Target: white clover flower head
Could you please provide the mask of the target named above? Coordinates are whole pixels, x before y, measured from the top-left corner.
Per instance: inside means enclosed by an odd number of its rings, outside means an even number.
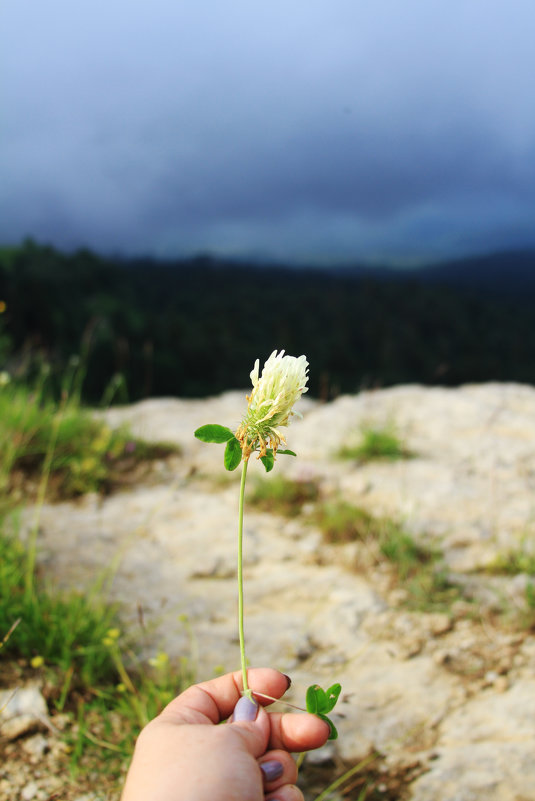
[[[248,458],[258,445],[260,450],[259,456],[265,455],[268,445],[272,448],[275,456],[278,446],[286,441],[278,428],[289,425],[291,417],[295,414],[293,407],[302,394],[309,390],[306,386],[308,379],[308,362],[304,355],[297,357],[285,355],[283,350],[278,353],[274,351],[265,363],[261,376],[259,378],[259,360],[256,360],[255,365],[250,375],[253,386],[252,392],[248,399],[248,410],[236,434],[241,445],[244,458]]]

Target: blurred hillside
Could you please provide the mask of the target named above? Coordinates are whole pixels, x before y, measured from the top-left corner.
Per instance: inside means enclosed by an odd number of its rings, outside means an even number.
[[[0,250],[0,370],[19,373],[35,370],[45,360],[59,377],[73,355],[81,355],[86,364],[85,400],[99,403],[113,374],[123,375],[127,390],[119,400],[168,395],[196,397],[248,385],[248,374],[256,358],[265,359],[275,347],[294,354],[306,353],[312,366],[311,394],[324,399],[363,388],[408,383],[451,385],[492,380],[535,384],[535,331],[532,312],[535,295],[535,253],[503,254],[410,271],[356,268],[325,270],[244,264],[201,257],[169,263],[101,257],[86,250],[68,254],[27,241],[22,246]]]

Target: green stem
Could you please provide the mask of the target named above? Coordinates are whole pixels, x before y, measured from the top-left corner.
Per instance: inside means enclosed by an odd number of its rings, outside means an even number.
[[[379,755],[375,753],[365,758],[360,762],[344,773],[344,774],[334,781],[317,796],[313,801],[324,801],[339,787],[354,775],[362,770],[377,759]]]
[[[34,594],[35,569],[40,516],[45,500],[48,483],[52,469],[52,464],[59,431],[65,413],[67,402],[67,394],[64,392],[58,409],[54,416],[51,429],[50,437],[46,451],[35,504],[33,519],[29,534],[25,575],[25,596],[27,603]]]
[[[243,591],[243,522],[244,496],[248,459],[244,459],[242,463],[242,472],[240,488],[239,505],[238,548],[238,617],[239,637],[241,664],[243,687],[243,694],[252,699],[252,693],[248,686],[244,636],[244,614]]]

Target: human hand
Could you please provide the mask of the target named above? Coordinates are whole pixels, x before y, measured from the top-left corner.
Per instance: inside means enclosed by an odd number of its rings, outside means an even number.
[[[303,794],[294,784],[297,777],[297,768],[290,753],[316,748],[324,744],[329,735],[329,726],[314,715],[267,713],[262,707],[272,702],[257,695],[258,707],[242,695],[241,671],[191,686],[176,698],[140,732],[121,801],[268,801],[303,801]],[[285,675],[273,669],[252,669],[247,672],[251,691],[280,698],[289,687]],[[217,725],[235,713],[229,725]]]

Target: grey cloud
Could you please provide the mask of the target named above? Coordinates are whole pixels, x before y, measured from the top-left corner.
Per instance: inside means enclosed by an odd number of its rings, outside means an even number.
[[[530,241],[535,208],[535,107],[532,101],[534,6],[521,0],[507,6],[496,0],[451,3],[383,0],[368,5],[354,0],[276,2],[264,7],[238,0],[229,8],[210,0],[189,3],[166,0],[69,3],[57,0],[36,7],[27,0],[7,0],[1,60],[9,78],[2,89],[9,112],[2,143],[2,189],[6,211],[0,220],[0,239],[12,241],[28,234],[68,247],[81,243],[100,249],[173,254],[189,249],[258,250],[279,255],[377,259],[454,252],[462,248],[523,244]],[[18,45],[23,30],[25,48]]]

